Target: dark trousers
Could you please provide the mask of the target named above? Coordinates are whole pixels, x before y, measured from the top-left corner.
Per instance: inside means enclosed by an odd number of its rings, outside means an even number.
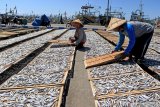
[[[79,43],[76,47],[76,49],[80,49],[85,47],[84,46],[85,42],[83,42]]]
[[[76,47],[76,49],[79,49],[84,47],[85,42],[80,42]],[[78,38],[72,37],[71,37],[68,39],[72,42],[71,43],[75,42]]]
[[[134,46],[130,53],[131,55],[132,57],[132,55],[135,56],[135,59],[144,59],[144,55],[145,55],[149,45],[152,38],[153,34],[154,31],[153,31],[149,33],[147,33],[145,34],[140,37],[136,38],[136,41]]]

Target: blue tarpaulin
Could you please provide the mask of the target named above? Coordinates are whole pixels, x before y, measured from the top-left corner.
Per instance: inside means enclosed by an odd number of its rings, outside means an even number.
[[[41,26],[41,22],[42,22],[40,18],[35,18],[35,19],[32,23],[33,26]]]
[[[35,19],[32,23],[33,26],[47,26],[50,22],[49,18],[44,14],[45,15],[43,15],[39,18],[35,18]]]
[[[45,15],[45,14],[41,16],[42,23],[43,22],[50,22],[49,18]]]

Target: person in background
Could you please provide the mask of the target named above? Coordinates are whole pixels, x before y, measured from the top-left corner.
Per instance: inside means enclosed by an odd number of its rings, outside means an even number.
[[[124,53],[120,54],[117,58],[117,60],[121,60],[128,56],[130,57],[128,58],[132,58],[133,55],[135,60],[135,61],[139,63],[142,63],[143,59],[144,61],[144,56],[147,50],[149,45],[154,32],[154,27],[150,24],[143,22],[135,21],[131,21],[127,22],[126,20],[116,18],[112,18],[108,26],[107,30],[110,31],[112,30],[115,31],[119,32],[119,41],[113,52],[119,51],[123,43],[124,43],[125,37],[126,35],[129,39],[129,42],[127,47],[124,51]]]
[[[81,21],[78,19],[77,19],[73,21],[72,20],[71,25],[76,28],[76,30],[74,36],[75,37],[70,37],[69,40],[70,42],[75,44],[77,48],[77,49],[82,48],[83,48],[86,41],[86,35],[83,29],[83,25]]]

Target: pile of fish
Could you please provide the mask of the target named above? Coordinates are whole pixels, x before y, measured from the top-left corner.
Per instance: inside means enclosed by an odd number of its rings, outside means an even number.
[[[56,47],[53,45],[58,45],[53,43],[49,45],[46,49],[37,56],[28,64],[21,70],[16,74],[11,77],[0,86],[0,106],[10,106],[12,105],[16,107],[24,107],[24,106],[28,107],[32,106],[39,107],[60,107],[61,102],[63,97],[64,87],[67,78],[72,65],[73,60],[74,56],[75,48],[74,46],[66,46],[68,47],[56,46]],[[33,39],[31,44],[38,45],[42,44],[48,41],[64,32],[66,30],[57,30],[55,31],[44,35],[40,37],[36,38],[36,40]],[[69,37],[74,35],[75,30],[71,31],[69,31],[60,37],[59,39],[68,39]],[[22,45],[25,43],[21,44]]]
[[[69,70],[70,70],[70,66],[72,62],[71,56],[72,57],[73,57],[75,49],[74,47],[62,47],[58,49],[59,48],[52,48],[53,44],[50,45],[50,46],[39,55],[30,63],[23,69],[17,74],[13,76],[4,83],[0,86],[2,86],[1,88],[17,87],[30,86],[34,85],[51,84],[64,84],[63,81],[65,81],[67,75]],[[67,49],[68,48],[69,48],[71,49]],[[51,56],[49,55],[52,54]],[[68,51],[70,50],[70,52]]]
[[[140,94],[135,94],[122,96],[110,97],[102,99],[98,99],[96,102],[97,107],[159,107],[160,103],[160,91],[158,90],[154,91],[148,92],[144,92]]]
[[[60,94],[63,90],[63,87],[57,87],[51,86],[49,87],[43,87],[27,88],[18,89],[6,90],[0,90],[0,107],[58,107],[58,102]]]
[[[160,41],[159,43],[160,37],[158,32],[158,36],[155,32],[152,38],[148,49],[145,56],[145,60],[143,64],[145,65],[151,70],[155,72],[160,76]]]
[[[31,33],[17,37],[11,38],[12,39],[2,40],[0,43],[0,48],[5,47],[14,43],[19,42],[23,40],[31,38],[39,35],[47,32],[51,31],[51,29],[45,29],[47,30],[42,30],[37,32]]]
[[[160,53],[160,44],[159,39],[160,41],[160,36],[157,35],[153,35],[151,42],[149,46],[149,48],[154,50]]]
[[[45,43],[54,38],[58,35],[59,35],[65,31],[66,30],[57,30],[55,31],[54,31],[50,33],[44,35],[31,40],[25,42],[21,44],[15,46],[4,51],[0,52],[0,57],[1,55],[0,62],[0,73],[4,72],[4,70],[5,70],[11,65],[17,63],[17,62],[25,57],[31,53],[35,50],[43,46],[44,44]]]
[[[86,41],[85,46],[89,48],[89,49],[85,54],[85,59],[90,58],[96,56],[103,55],[104,54],[111,53],[112,50],[114,50],[114,46],[113,46],[108,42],[99,36],[97,33],[93,32],[86,32],[87,38],[87,43]]]
[[[94,95],[99,96],[105,95],[114,94],[122,93],[131,92],[135,90],[137,91],[142,90],[148,89],[159,88],[160,86],[160,82],[149,75],[150,74],[144,73],[133,73],[131,74],[127,74],[112,76],[100,79],[93,80],[91,81],[93,86],[94,91],[95,91]]]
[[[124,62],[122,62],[110,64],[105,65],[101,66],[95,67],[88,69],[89,75],[90,78],[92,79],[101,78],[109,76],[117,75],[122,74],[131,73],[136,72],[134,73],[139,72],[143,72],[143,70],[135,63],[131,61],[126,62],[125,60]]]

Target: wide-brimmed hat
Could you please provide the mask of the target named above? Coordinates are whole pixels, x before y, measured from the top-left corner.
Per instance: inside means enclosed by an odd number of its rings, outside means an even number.
[[[127,22],[126,20],[115,18],[111,18],[111,20],[107,28],[108,31],[113,30],[118,27],[122,25]]]
[[[71,22],[71,24],[76,23],[80,24],[82,26],[83,28],[83,26],[82,22],[78,19],[74,20]]]

